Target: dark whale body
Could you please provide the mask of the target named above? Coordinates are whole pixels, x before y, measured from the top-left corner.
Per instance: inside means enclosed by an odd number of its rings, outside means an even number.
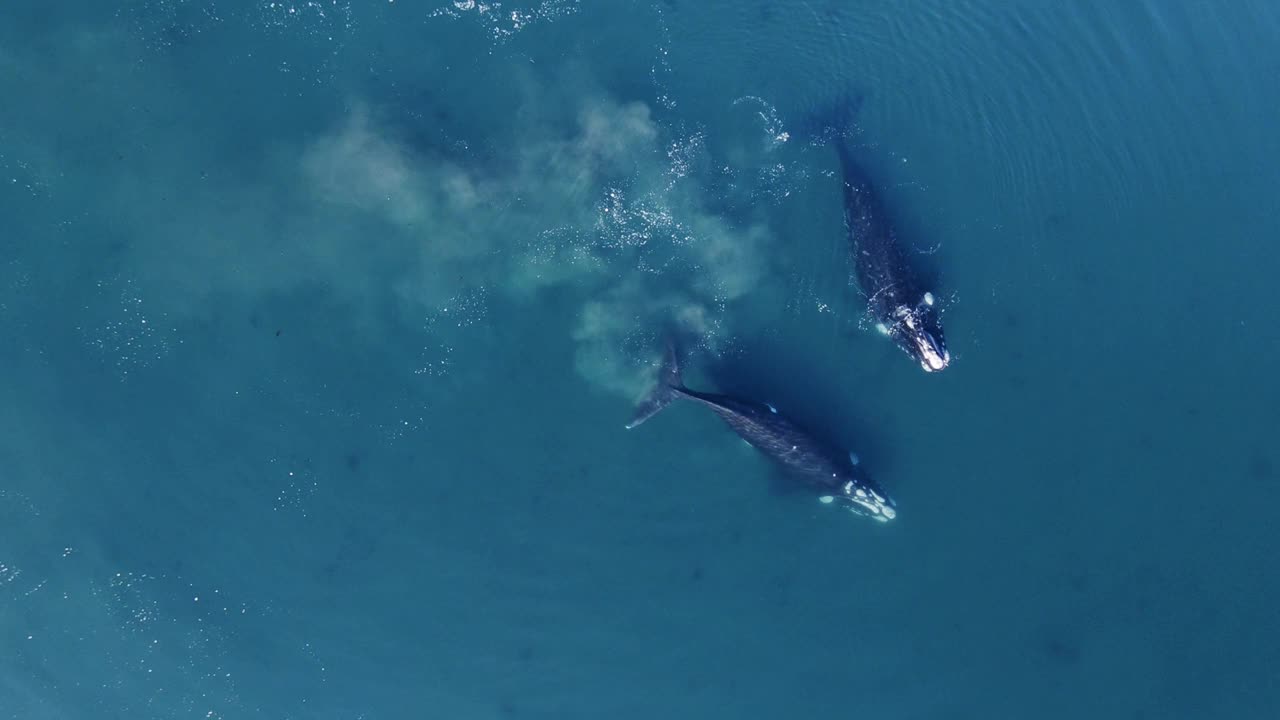
[[[898,240],[894,226],[869,176],[856,159],[847,139],[859,101],[844,105],[839,116],[839,132],[834,142],[839,157],[842,175],[845,224],[849,240],[849,250],[857,286],[866,298],[868,312],[875,321],[878,330],[889,337],[929,373],[947,368],[950,360],[935,298],[923,283]]]
[[[669,347],[656,387],[640,405],[633,420],[627,425],[628,429],[636,427],[677,399],[684,398],[705,406],[718,415],[738,436],[779,465],[789,476],[817,493],[824,503],[840,502],[854,512],[886,521],[897,516],[894,503],[857,463],[855,456],[830,445],[767,403],[725,395],[694,391],[683,386],[678,359],[674,349]]]

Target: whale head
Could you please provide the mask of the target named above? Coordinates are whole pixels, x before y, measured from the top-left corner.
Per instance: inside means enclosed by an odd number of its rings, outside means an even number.
[[[888,522],[896,517],[896,505],[890,497],[855,464],[855,468],[841,479],[838,493],[820,496],[820,501],[826,504],[837,504],[856,514],[870,517],[881,522]]]
[[[904,303],[894,308],[892,314],[892,325],[886,325],[885,330],[906,353],[916,359],[927,373],[945,369],[950,363],[951,357],[947,349],[938,307],[932,293],[926,291],[914,305]]]

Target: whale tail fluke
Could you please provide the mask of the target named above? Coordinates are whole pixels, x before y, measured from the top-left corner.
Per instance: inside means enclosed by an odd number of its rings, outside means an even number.
[[[668,337],[656,384],[637,406],[632,420],[626,425],[627,429],[635,428],[663,409],[679,396],[683,386],[678,354],[674,341]]]
[[[847,90],[836,97],[831,101],[810,111],[803,120],[801,130],[813,145],[824,145],[834,143],[842,148],[857,131],[857,119],[865,97],[861,91]]]

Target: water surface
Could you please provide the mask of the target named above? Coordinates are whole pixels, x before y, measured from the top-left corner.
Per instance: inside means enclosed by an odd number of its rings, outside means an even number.
[[[0,520],[0,718],[279,718],[1268,717],[1280,701],[1275,555],[1277,387],[1270,365],[1280,348],[1271,282],[1276,269],[1280,12],[1270,3],[590,3],[226,2],[11,3],[0,22]],[[691,338],[690,384],[758,396],[846,440],[898,501],[899,518],[881,526],[772,489],[771,470],[707,413],[678,405],[631,433],[622,430],[669,326]],[[954,365],[929,376],[870,329],[849,279],[835,152],[812,139],[813,119],[850,94],[864,96],[856,141],[911,248],[936,274]]]

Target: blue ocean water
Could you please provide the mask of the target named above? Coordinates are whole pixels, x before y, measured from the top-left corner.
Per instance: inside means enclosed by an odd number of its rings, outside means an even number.
[[[15,2],[0,13],[0,718],[1080,718],[1273,718],[1280,703],[1277,450],[1280,333],[1274,321],[1280,174],[1280,5],[1260,2],[660,2],[654,3],[160,0]],[[898,502],[899,518],[881,525],[777,489],[773,471],[707,412],[679,404],[631,433],[622,429],[672,325],[692,339],[689,384],[761,397],[847,441]],[[813,119],[854,93],[862,97],[857,141],[905,239],[937,276],[954,364],[929,376],[871,329],[850,279],[835,152],[812,135]]]

